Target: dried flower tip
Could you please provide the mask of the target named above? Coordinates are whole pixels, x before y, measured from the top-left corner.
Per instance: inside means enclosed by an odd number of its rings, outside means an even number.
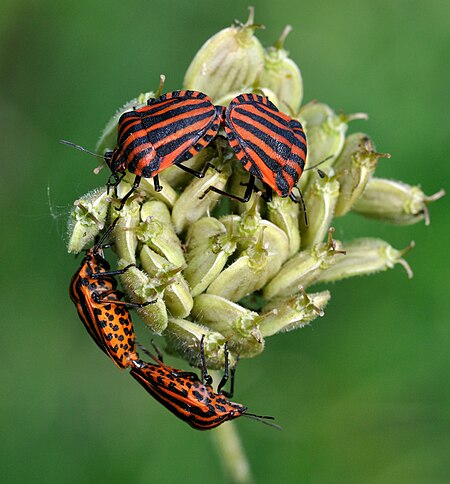
[[[191,293],[194,297],[202,293],[217,277],[224,267],[229,257],[236,249],[236,244],[231,233],[227,229],[219,220],[210,217],[206,217],[199,220],[193,224],[188,234],[187,253],[188,265],[183,273],[191,288]]]
[[[220,333],[194,322],[183,319],[170,318],[167,329],[164,335],[168,345],[166,351],[180,356],[196,367],[201,367],[200,352],[200,341],[204,335],[204,351],[206,362],[208,369],[219,369],[223,368],[225,360],[224,346],[226,341],[225,337]],[[230,365],[234,364],[234,359],[230,353]]]
[[[322,178],[317,176],[308,186],[304,195],[304,199],[308,214],[308,226],[306,226],[305,219],[302,212],[300,215],[300,224],[302,249],[311,247],[323,241],[328,231],[334,215],[335,208],[339,195],[339,183],[334,176],[330,178],[326,175]]]
[[[195,298],[194,308],[192,313],[196,320],[212,329],[221,333],[227,340],[230,350],[244,358],[251,358],[262,352],[264,348],[264,341],[256,321],[258,314],[220,296],[209,294],[203,294]]]
[[[350,135],[346,140],[341,154],[334,164],[335,175],[340,184],[340,189],[339,198],[336,207],[336,215],[339,216],[345,215],[364,191],[369,180],[374,173],[379,157],[390,158],[389,154],[380,153],[376,152],[373,143],[369,137],[362,133],[356,133]]]
[[[263,309],[258,321],[262,335],[265,337],[271,336],[277,333],[285,332],[304,327],[319,316],[321,317],[325,314],[323,310],[329,302],[331,296],[329,291],[324,291],[307,295],[303,288],[300,288],[300,293],[287,299],[278,299],[266,305]]]
[[[352,210],[366,217],[381,220],[385,222],[401,225],[407,225],[416,223],[424,219],[427,226],[430,222],[429,213],[427,205],[439,199],[445,195],[445,191],[441,190],[430,196],[425,195],[419,186],[412,186],[402,182],[392,180],[377,178],[372,178],[368,183],[364,192],[354,205]]]
[[[166,329],[168,321],[167,310],[163,299],[159,295],[163,288],[157,287],[158,282],[149,278],[147,274],[136,267],[131,267],[125,273],[120,276],[125,291],[132,302],[144,302],[153,300],[158,297],[157,301],[153,304],[137,309],[138,314],[153,333],[160,334]],[[130,264],[127,260],[120,259],[119,264],[120,269]]]
[[[68,223],[68,233],[69,237],[68,248],[68,253],[78,253],[88,246],[92,244],[95,238],[104,227],[109,205],[109,198],[105,188],[101,187],[89,192],[74,203],[75,208],[71,212]]]
[[[303,83],[300,70],[294,61],[289,58],[289,53],[284,48],[284,41],[292,29],[291,25],[287,25],[273,47],[266,49],[264,66],[258,77],[257,82],[260,87],[267,88],[273,91],[278,99],[277,107],[288,115],[297,114],[303,97]],[[272,102],[276,101],[271,98]]]
[[[224,156],[222,160],[216,158],[211,162],[217,169],[210,168],[202,179],[194,179],[184,190],[174,205],[172,213],[172,219],[177,233],[183,232],[193,223],[201,218],[213,208],[220,198],[220,195],[212,191],[205,193],[208,188],[213,186],[223,190],[231,173],[231,167],[228,157]]]
[[[290,259],[284,264],[279,272],[263,289],[263,295],[266,300],[270,300],[277,297],[286,297],[298,293],[298,286],[308,287],[316,281],[322,271],[335,264],[338,259],[345,255],[345,252],[341,250],[341,243],[332,239],[334,229],[330,228],[327,242],[316,245],[306,250],[300,252]]]
[[[247,24],[238,23],[217,33],[204,44],[197,53],[187,70],[184,81],[184,88],[198,90],[207,94],[216,102],[220,98],[233,91],[241,91],[243,87],[253,85],[259,72],[264,64],[264,51],[259,41],[254,35],[255,29],[262,26],[253,23],[254,10],[251,6]]]
[[[289,245],[288,256],[289,258],[298,252],[300,248],[300,236],[299,223],[300,209],[299,204],[293,202],[288,198],[284,198],[274,195],[271,201],[267,203],[268,219],[277,226],[284,231],[288,238]]]
[[[277,274],[288,253],[288,239],[284,232],[269,221],[263,220],[261,226],[256,242],[248,247],[235,262],[226,268],[208,288],[206,293],[221,296],[232,301],[238,301],[249,294],[262,288],[271,278]],[[239,280],[239,284],[235,283]]]
[[[171,216],[168,207],[162,202],[153,200],[144,203],[141,209],[141,220],[143,221],[136,230],[136,234],[139,240],[168,260],[175,266],[184,266],[186,262],[180,240],[176,234],[171,220]]]
[[[412,278],[413,274],[411,269],[407,262],[401,257],[414,247],[414,242],[412,242],[404,249],[399,251],[381,239],[371,238],[361,238],[345,243],[346,252],[346,256],[341,258],[337,258],[335,263],[319,273],[315,279],[315,283],[335,281],[354,276],[361,275],[367,275],[393,268],[395,264],[400,263],[405,269],[409,278]]]
[[[191,312],[193,305],[193,299],[189,291],[189,287],[181,272],[182,267],[177,267],[166,259],[145,245],[144,245],[140,253],[140,259],[143,268],[151,278],[158,279],[161,284],[166,286],[164,290],[163,296],[167,309],[172,316],[180,318],[187,317]]]

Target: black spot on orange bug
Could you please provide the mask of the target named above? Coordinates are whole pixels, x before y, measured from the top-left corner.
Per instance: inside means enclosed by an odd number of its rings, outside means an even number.
[[[104,352],[121,368],[127,368],[131,363],[140,361],[135,346],[134,329],[130,314],[127,307],[142,307],[156,301],[151,301],[144,303],[129,303],[122,300],[124,294],[117,289],[117,282],[114,276],[123,273],[132,266],[127,267],[122,270],[111,271],[109,264],[103,256],[103,242],[113,229],[115,221],[107,230],[99,242],[86,252],[80,267],[72,278],[69,289],[70,297],[75,304],[80,318],[88,332],[100,349]]]

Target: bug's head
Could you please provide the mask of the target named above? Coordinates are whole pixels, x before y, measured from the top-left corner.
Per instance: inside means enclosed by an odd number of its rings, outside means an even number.
[[[106,164],[110,169],[112,173],[122,173],[126,170],[125,164],[121,155],[118,149],[113,150],[115,151],[109,151],[105,152],[104,156],[104,160]]]

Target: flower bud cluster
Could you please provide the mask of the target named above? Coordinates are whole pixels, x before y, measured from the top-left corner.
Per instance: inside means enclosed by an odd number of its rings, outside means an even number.
[[[274,46],[264,49],[255,35],[260,25],[254,23],[254,12],[251,8],[249,19],[220,31],[202,46],[185,74],[184,88],[206,92],[216,104],[224,105],[241,92],[265,93],[280,110],[301,121],[306,133],[308,145],[307,168],[319,164],[320,171],[312,170],[303,173],[299,184],[307,211],[307,219],[301,205],[275,195],[270,200],[256,192],[246,204],[230,200],[212,191],[205,193],[211,186],[238,194],[244,191],[249,176],[228,145],[222,145],[220,138],[188,161],[185,165],[200,171],[208,162],[212,165],[203,178],[196,178],[173,166],[158,174],[163,191],[155,191],[153,180],[143,178],[138,189],[119,211],[120,200],[130,189],[135,175],[127,174],[118,187],[117,197],[101,187],[76,200],[69,222],[69,251],[76,253],[93,244],[94,238],[112,221],[119,217],[113,235],[119,268],[136,264],[121,276],[122,285],[130,301],[143,302],[158,298],[156,303],[138,309],[138,313],[152,333],[163,335],[169,351],[179,354],[195,365],[199,364],[199,344],[203,336],[208,367],[217,368],[223,366],[225,341],[234,357],[251,358],[264,351],[266,337],[304,327],[323,314],[331,296],[329,289],[315,287],[353,276],[383,271],[399,263],[412,273],[403,256],[413,243],[400,252],[379,238],[364,238],[343,242],[333,239],[333,220],[353,211],[367,217],[396,224],[411,224],[423,219],[429,224],[428,204],[443,195],[442,191],[427,197],[419,188],[373,176],[378,160],[390,156],[377,152],[369,136],[362,133],[346,134],[349,121],[368,117],[361,113],[351,115],[337,114],[325,103],[311,102],[302,106],[303,84],[300,70],[283,46],[290,27],[286,28]],[[115,148],[118,117],[126,110],[143,103],[155,93],[145,93],[119,109],[107,125],[97,147],[100,155]],[[305,292],[312,286],[315,292]]]

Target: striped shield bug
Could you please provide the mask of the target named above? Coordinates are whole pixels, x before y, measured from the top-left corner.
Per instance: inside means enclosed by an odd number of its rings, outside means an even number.
[[[210,190],[242,202],[248,201],[254,188],[255,177],[261,180],[267,187],[267,198],[270,199],[272,190],[282,197],[290,197],[293,201],[298,202],[297,198],[292,192],[303,171],[307,153],[307,144],[305,134],[301,124],[278,110],[274,104],[266,97],[250,93],[239,95],[233,99],[227,108],[222,108],[221,118],[230,145],[246,171],[250,172],[250,178],[244,196],[240,197],[228,193],[214,187],[209,187],[205,193]]]
[[[220,125],[220,115],[222,108],[216,108],[208,96],[198,91],[181,90],[167,93],[157,98],[148,99],[147,105],[123,113],[118,122],[118,131],[117,146],[114,151],[105,153],[105,161],[111,169],[113,182],[108,182],[108,186],[117,186],[127,170],[131,173],[136,175],[132,188],[122,199],[120,209],[132,193],[138,188],[141,178],[153,178],[156,192],[162,189],[159,183],[158,174],[172,165],[176,165],[186,171],[199,177],[203,177],[210,164],[205,165],[204,170],[199,172],[183,165],[182,162],[188,160],[208,145],[218,132]]]
[[[133,265],[128,266],[121,270],[111,271],[109,264],[103,256],[104,242],[112,231],[118,219],[116,219],[112,225],[107,229],[98,243],[87,251],[79,268],[72,278],[69,289],[70,296],[76,307],[80,318],[89,334],[101,350],[109,356],[119,368],[125,368],[131,365],[131,361],[136,366],[140,360],[136,350],[134,329],[128,307],[139,308],[155,302],[151,301],[144,303],[133,303],[122,301],[124,294],[117,289],[117,282],[114,276],[123,273]]]
[[[200,344],[200,350],[202,365],[202,378],[200,379],[196,373],[179,370],[165,365],[157,347],[157,357],[143,349],[157,364],[145,363],[132,367],[130,373],[146,390],[149,394],[162,404],[171,412],[197,430],[208,430],[216,427],[227,421],[243,416],[255,419],[274,427],[279,428],[277,425],[267,422],[266,419],[272,420],[274,417],[254,415],[247,412],[247,407],[229,400],[233,396],[235,368],[228,369],[228,351],[225,345],[225,371],[223,377],[218,386],[216,394],[212,388],[212,379],[207,371],[204,353],[203,337]],[[229,377],[231,372],[230,389],[228,393],[223,388]]]

